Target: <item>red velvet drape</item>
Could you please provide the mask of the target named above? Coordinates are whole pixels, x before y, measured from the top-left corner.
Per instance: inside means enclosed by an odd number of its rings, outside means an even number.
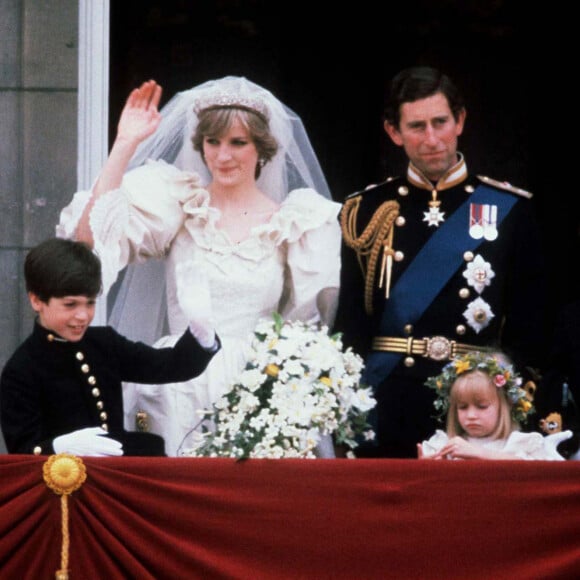
[[[261,579],[495,579],[574,579],[580,577],[580,462],[472,461],[440,462],[405,460],[253,460],[149,458],[84,458],[88,478],[82,487],[69,497],[70,579],[191,579],[204,578]],[[0,579],[51,579],[60,566],[61,528],[60,498],[43,483],[42,466],[46,458],[23,456],[0,456]]]

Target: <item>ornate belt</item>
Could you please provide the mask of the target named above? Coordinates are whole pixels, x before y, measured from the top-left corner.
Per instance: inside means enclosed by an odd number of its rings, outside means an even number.
[[[464,344],[446,338],[442,336],[425,337],[421,339],[411,337],[405,338],[377,336],[373,340],[372,347],[374,350],[387,352],[402,353],[409,355],[420,355],[435,361],[450,360],[455,356],[474,351],[482,351],[487,352],[495,350],[487,347]]]

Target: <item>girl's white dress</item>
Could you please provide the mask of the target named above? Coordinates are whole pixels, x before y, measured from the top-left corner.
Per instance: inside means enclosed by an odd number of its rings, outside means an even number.
[[[526,433],[514,430],[507,439],[474,438],[463,437],[469,442],[489,450],[514,454],[517,458],[525,460],[564,460],[563,456],[558,453],[556,445],[572,436],[571,430],[544,436],[538,432]],[[423,455],[427,457],[433,455],[443,448],[449,440],[447,434],[441,430],[437,430],[431,438],[422,443]]]
[[[216,331],[223,345],[203,375],[191,381],[168,385],[125,385],[125,424],[128,429],[135,429],[136,411],[146,411],[150,430],[165,437],[167,454],[175,457],[180,447],[187,448],[187,437],[200,421],[199,411],[209,408],[230,385],[244,365],[246,348],[259,318],[271,316],[275,310],[287,319],[333,324],[338,297],[341,235],[337,218],[341,205],[328,200],[311,189],[292,190],[267,223],[253,228],[248,238],[234,244],[227,234],[216,227],[220,212],[209,206],[209,193],[200,184],[197,174],[184,172],[162,161],[150,161],[144,165],[127,173],[119,190],[106,193],[95,204],[90,217],[96,251],[102,260],[104,290],[108,291],[122,269],[132,262],[141,262],[151,258],[165,258],[166,308],[169,333],[156,342],[156,346],[172,344],[188,325],[178,305],[175,271],[176,264],[184,260],[198,259],[208,274]],[[90,191],[76,193],[71,203],[62,211],[57,236],[72,238],[80,217],[90,197]],[[138,326],[140,317],[153,316],[150,305],[136,310],[134,323]],[[149,288],[143,288],[143,301],[147,298]]]

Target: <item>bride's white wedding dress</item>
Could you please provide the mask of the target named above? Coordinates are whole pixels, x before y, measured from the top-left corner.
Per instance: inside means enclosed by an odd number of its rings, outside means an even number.
[[[95,250],[102,259],[105,291],[109,289],[120,271],[129,263],[164,257],[166,311],[169,333],[156,341],[156,347],[173,343],[188,325],[177,303],[175,265],[184,260],[197,259],[208,274],[216,330],[223,346],[202,375],[188,382],[165,385],[125,384],[125,421],[127,429],[135,429],[136,411],[145,411],[148,415],[149,429],[165,438],[167,455],[176,456],[180,447],[188,448],[187,437],[200,421],[199,410],[208,409],[222,395],[244,366],[246,348],[259,318],[271,316],[275,310],[287,319],[332,324],[337,304],[340,266],[340,228],[337,220],[340,204],[328,200],[311,189],[298,189],[291,192],[267,222],[252,229],[248,237],[236,244],[216,226],[221,213],[209,205],[209,193],[200,185],[196,174],[184,172],[160,161],[153,161],[127,173],[120,189],[103,195],[95,204],[90,220],[95,242]],[[57,233],[64,237],[73,237],[80,216],[89,198],[90,192],[78,192],[68,207],[63,210]],[[139,326],[142,320],[156,316],[149,302],[145,303],[151,288],[141,288],[143,302],[132,313],[129,325]]]

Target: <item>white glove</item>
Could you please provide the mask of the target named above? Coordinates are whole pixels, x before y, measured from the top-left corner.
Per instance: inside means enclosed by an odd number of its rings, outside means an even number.
[[[176,267],[176,274],[177,296],[179,304],[189,323],[189,329],[202,347],[207,348],[214,346],[216,339],[209,283],[207,276],[201,263],[197,261],[192,260],[178,263]]]
[[[81,456],[119,456],[123,455],[122,443],[113,439],[101,436],[108,433],[100,427],[91,427],[78,430],[56,437],[53,441],[53,448],[56,454],[61,453],[68,453]]]

